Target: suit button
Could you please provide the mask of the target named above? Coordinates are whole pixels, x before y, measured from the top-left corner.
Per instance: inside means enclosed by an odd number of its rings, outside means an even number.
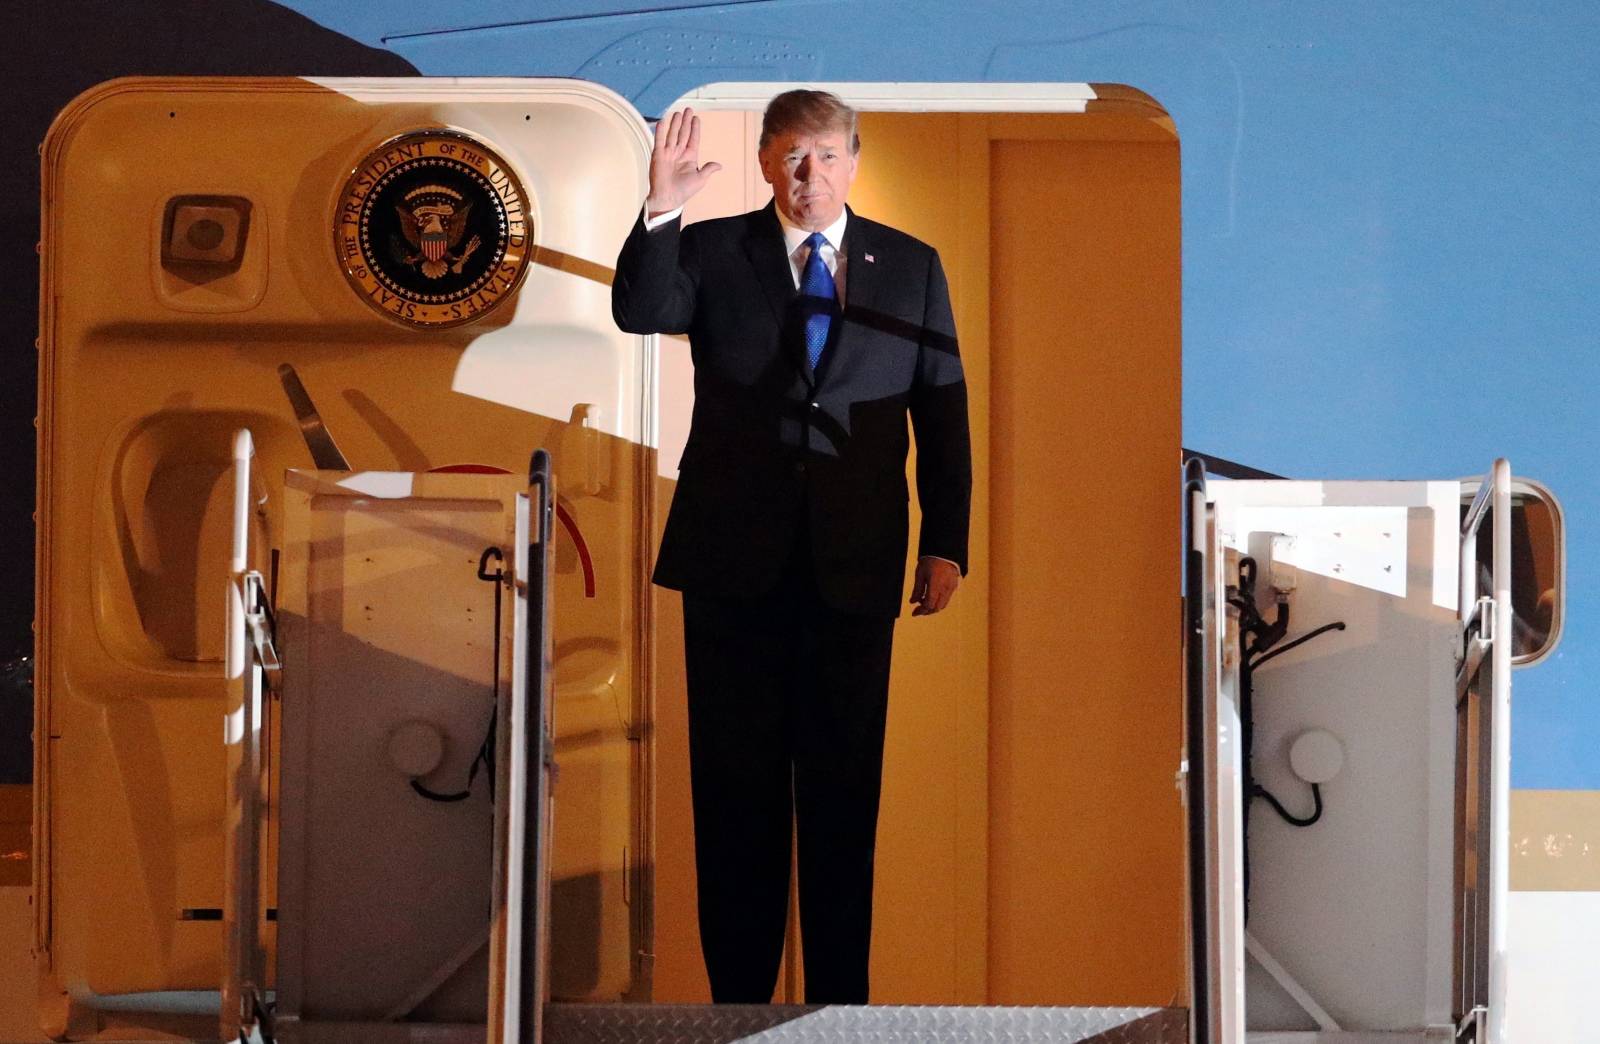
[[[806,464],[802,461],[796,461],[794,464],[794,471],[798,474],[804,474],[806,470]]]

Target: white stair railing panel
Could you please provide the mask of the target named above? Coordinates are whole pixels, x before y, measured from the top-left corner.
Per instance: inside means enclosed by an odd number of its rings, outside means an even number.
[[[1458,675],[1458,866],[1457,976],[1458,1036],[1477,1044],[1506,1044],[1507,952],[1507,913],[1509,905],[1509,834],[1512,637],[1511,470],[1505,458],[1496,461],[1462,520],[1458,612],[1462,629],[1462,661]],[[1491,526],[1490,592],[1481,591],[1477,537],[1486,520]]]
[[[267,760],[265,750],[265,690],[263,652],[273,642],[265,618],[266,595],[261,575],[250,568],[254,443],[249,429],[241,429],[234,435],[232,539],[227,590],[225,660],[226,698],[224,726],[225,762],[225,827],[223,921],[225,946],[219,1027],[223,1041],[250,1039],[256,1032],[265,980],[260,927],[263,914],[261,898],[261,838]]]

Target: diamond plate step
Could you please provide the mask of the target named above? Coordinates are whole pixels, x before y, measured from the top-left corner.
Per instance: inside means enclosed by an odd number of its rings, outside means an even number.
[[[815,1042],[830,1044],[1007,1044],[1015,1042],[1050,1042],[1054,1044],[1187,1044],[1187,1013],[1181,1009],[1108,1007],[799,1006],[720,1005],[602,1005],[552,1004],[546,1008],[545,1044],[703,1044]]]
[[[762,1044],[1044,1044],[1187,1044],[1187,1011],[1173,1008],[1087,1007],[842,1006],[612,1004],[552,1004],[547,1006],[543,1044],[729,1044],[746,1041]],[[469,1044],[485,1040],[483,1026],[412,1023],[364,1024],[313,1023],[280,1026],[280,1039],[312,1044]],[[168,1037],[160,1040],[188,1039],[193,1044],[225,1044],[210,1037]],[[155,1040],[144,1042],[123,1038],[121,1044],[159,1044]]]

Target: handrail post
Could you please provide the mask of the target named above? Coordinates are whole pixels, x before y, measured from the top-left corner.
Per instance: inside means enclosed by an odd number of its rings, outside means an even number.
[[[553,652],[551,639],[553,561],[551,543],[556,497],[548,452],[538,449],[531,460],[527,492],[518,493],[511,571],[513,599],[510,683],[502,697],[499,714],[506,727],[497,731],[497,792],[506,795],[495,811],[494,873],[487,1044],[538,1044],[547,992],[551,815],[550,791],[554,756],[550,705],[552,688]]]
[[[237,1040],[254,1026],[256,1002],[262,976],[258,921],[260,916],[259,787],[262,776],[261,725],[261,671],[248,636],[253,586],[249,572],[249,535],[251,480],[255,446],[249,429],[236,432],[233,445],[234,498],[226,612],[225,672],[226,694],[224,726],[225,762],[225,830],[223,908],[224,950],[219,1021],[222,1040]]]
[[[1463,628],[1464,660],[1458,669],[1456,873],[1457,886],[1456,1003],[1463,1034],[1471,1028],[1473,1044],[1506,1044],[1507,956],[1507,909],[1509,901],[1509,796],[1511,671],[1513,656],[1511,585],[1511,473],[1508,461],[1497,458],[1462,520],[1458,617]],[[1490,592],[1486,598],[1479,582],[1478,541],[1485,519],[1491,526]]]
[[[1493,552],[1492,561],[1494,616],[1491,656],[1492,672],[1491,734],[1493,766],[1500,774],[1509,775],[1510,751],[1512,645],[1511,554],[1511,477],[1509,463],[1503,458],[1495,461],[1492,477]],[[1491,779],[1490,897],[1489,910],[1490,958],[1488,992],[1488,1044],[1506,1044],[1507,956],[1507,909],[1509,901],[1509,778]]]

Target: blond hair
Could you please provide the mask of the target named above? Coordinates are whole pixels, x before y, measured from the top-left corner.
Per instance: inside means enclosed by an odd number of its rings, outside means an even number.
[[[796,132],[814,135],[830,130],[842,130],[849,136],[851,153],[859,153],[860,141],[857,129],[858,113],[835,94],[820,90],[794,89],[777,95],[769,103],[764,113],[758,150],[764,150],[773,137],[786,133]]]

